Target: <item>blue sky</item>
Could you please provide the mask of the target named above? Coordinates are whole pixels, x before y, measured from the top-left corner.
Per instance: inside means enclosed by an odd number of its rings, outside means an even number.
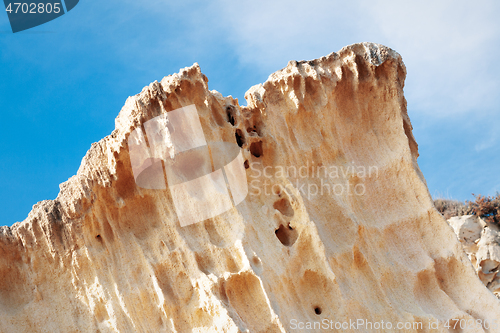
[[[57,197],[60,184],[76,173],[82,159],[91,144],[110,134],[114,127],[114,120],[128,96],[136,94],[149,83],[198,62],[209,79],[209,88],[237,97],[244,106],[244,93],[251,86],[265,81],[269,74],[284,67],[289,60],[315,59],[352,43],[368,41],[386,45],[401,53],[408,72],[405,90],[409,113],[420,150],[419,165],[425,174],[431,195],[463,200],[472,199],[471,193],[491,195],[500,190],[500,66],[497,59],[500,49],[500,3],[493,1],[427,1],[403,2],[394,0],[353,2],[320,0],[294,1],[177,1],[154,0],[132,1],[100,1],[82,0],[72,11],[53,21],[26,31],[12,34],[6,13],[0,15],[0,107],[2,118],[0,129],[4,139],[0,153],[0,226],[24,220],[36,202]]]

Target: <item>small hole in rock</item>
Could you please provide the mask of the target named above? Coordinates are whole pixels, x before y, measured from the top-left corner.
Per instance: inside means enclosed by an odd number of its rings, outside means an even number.
[[[262,122],[260,121],[254,121],[254,124],[247,127],[246,129],[247,133],[248,133],[253,136],[253,135],[262,136],[262,129],[261,131],[262,126]]]
[[[246,129],[247,133],[250,133],[248,134],[253,135],[255,133],[257,135],[259,135],[258,130],[257,132],[256,126],[252,126],[254,127],[249,127]]]
[[[278,186],[274,187],[276,186],[273,186],[274,190],[274,193],[279,196],[281,197],[281,187],[279,184]]]
[[[321,308],[319,307],[315,307],[314,310],[315,314],[320,315],[322,312]]]
[[[288,246],[292,246],[295,242],[297,239],[297,231],[292,229],[290,229],[282,225],[281,224],[277,230],[275,230],[275,232],[276,236],[283,245]]]
[[[228,118],[228,122],[233,126],[235,125],[236,121],[235,122],[235,117],[233,108],[235,108],[232,106],[228,106],[226,109],[227,116]]]
[[[102,239],[100,235],[98,234],[95,238],[100,242],[102,242]]]
[[[292,206],[287,198],[283,198],[277,201],[273,204],[273,208],[274,208],[279,211],[283,215],[291,217],[294,216],[294,211]]]
[[[237,129],[235,134],[236,140],[237,143],[239,147],[242,147],[245,143],[245,138],[243,132],[239,129]]]
[[[260,258],[259,258],[256,256],[255,255],[252,259],[253,264],[258,265],[260,265],[261,261]]]
[[[293,230],[293,229],[289,223],[288,226],[289,230]]]
[[[249,164],[248,160],[245,160],[244,165],[245,169],[248,169],[249,168]]]
[[[259,157],[263,155],[262,141],[256,141],[258,142],[253,142],[250,146],[250,151],[252,155],[258,158]]]

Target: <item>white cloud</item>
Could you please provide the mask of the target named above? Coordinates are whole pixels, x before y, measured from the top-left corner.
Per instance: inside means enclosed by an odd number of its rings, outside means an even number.
[[[313,0],[307,1],[241,1],[219,0],[214,11],[230,40],[235,46],[241,61],[257,65],[260,70],[271,72],[286,65],[288,60],[311,59],[335,51],[348,44],[365,41],[379,42],[395,49],[402,55],[408,69],[407,94],[411,107],[434,116],[445,116],[472,111],[490,112],[495,106],[498,98],[496,93],[499,89],[500,68],[496,63],[496,55],[500,50],[499,46],[500,36],[499,5],[494,1],[433,1],[403,2],[394,0],[362,1],[355,4],[344,1]]]
[[[227,31],[229,40],[235,44],[239,55],[244,62],[257,64],[266,71],[272,71],[285,66],[288,60],[308,59],[325,55],[339,49],[349,43],[351,31],[356,28],[356,6],[344,1],[341,7],[334,1],[323,1],[313,0],[309,1],[289,0],[268,1],[262,0],[244,1],[221,0],[217,2],[226,23]]]
[[[500,68],[496,63],[496,55],[499,51],[500,24],[497,18],[499,6],[493,1],[468,2],[464,1],[431,1],[405,2],[405,6],[399,6],[397,1],[387,0],[375,3],[366,1],[366,11],[370,13],[382,36],[402,54],[408,67],[409,99],[415,103],[414,107],[431,113],[446,116],[469,111],[476,111],[490,112],[494,108],[498,98],[494,92],[500,88],[498,76]]]

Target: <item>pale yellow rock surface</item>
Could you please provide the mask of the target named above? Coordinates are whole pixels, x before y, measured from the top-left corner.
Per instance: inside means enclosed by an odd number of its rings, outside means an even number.
[[[0,229],[0,332],[315,332],[298,326],[326,319],[341,323],[363,319],[374,323],[391,322],[393,329],[371,330],[398,332],[448,332],[444,325],[450,319],[493,321],[500,319],[500,302],[481,283],[450,226],[434,208],[417,161],[418,151],[402,93],[406,71],[399,54],[379,44],[355,44],[322,58],[305,62],[292,62],[246,94],[248,107],[239,106],[236,100],[208,90],[207,79],[196,65],[146,86],[141,93],[128,99],[116,120],[114,133],[93,145],[84,158],[76,176],[62,184],[58,199],[37,203],[25,221]],[[249,195],[239,206],[214,218],[184,227],[179,224],[169,190],[149,190],[137,187],[132,174],[127,139],[133,130],[159,114],[195,104],[207,142],[236,142],[237,135],[246,161]],[[422,329],[395,329],[398,322],[422,323]],[[371,331],[365,327],[349,328],[338,330],[346,332]],[[295,168],[303,174],[279,172]],[[482,332],[475,326],[466,332]]]

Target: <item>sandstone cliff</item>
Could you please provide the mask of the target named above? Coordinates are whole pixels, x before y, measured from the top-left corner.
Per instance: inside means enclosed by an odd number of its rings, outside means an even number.
[[[493,294],[483,286],[450,227],[433,206],[426,184],[417,164],[418,150],[407,113],[403,90],[406,69],[398,53],[377,44],[363,43],[350,46],[320,59],[289,63],[287,67],[271,75],[265,83],[251,88],[245,97],[249,106],[240,106],[237,100],[208,90],[207,81],[197,64],[145,87],[141,93],[128,99],[116,120],[116,129],[107,137],[91,146],[76,175],[63,184],[56,200],[37,203],[25,221],[0,229],[0,332],[300,332],[298,325],[326,319],[341,323],[361,319],[374,323],[391,322],[392,329],[380,328],[372,331],[446,332],[445,323],[452,318],[494,323],[500,316],[500,304]],[[149,189],[137,186],[131,163],[129,141],[131,133],[156,116],[194,104],[207,142],[230,142],[241,146],[249,191],[245,200],[230,210],[202,222],[181,227],[169,189]],[[422,329],[414,326],[396,330],[396,323],[422,323]],[[481,332],[479,326],[464,331]],[[200,189],[200,197],[209,196]],[[357,331],[348,327],[339,331]]]

